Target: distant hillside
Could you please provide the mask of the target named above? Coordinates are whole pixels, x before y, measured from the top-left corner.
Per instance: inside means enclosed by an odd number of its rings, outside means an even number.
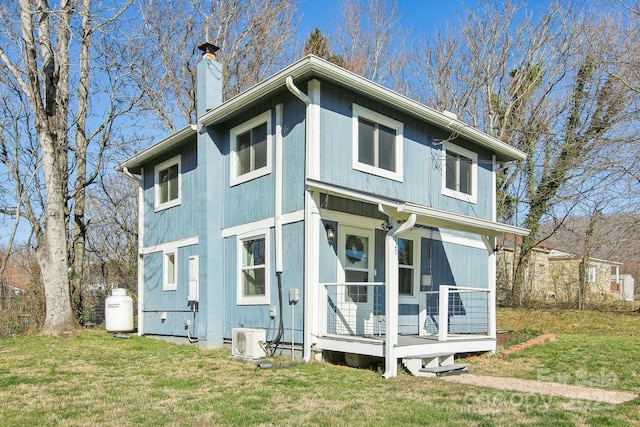
[[[546,246],[577,254],[584,254],[587,243],[590,246],[591,257],[627,263],[640,259],[640,214],[618,214],[611,216],[603,216],[597,222],[590,242],[586,243],[586,238],[589,218],[577,217],[567,219],[560,225],[549,223],[543,225],[537,237],[539,241],[543,241]]]

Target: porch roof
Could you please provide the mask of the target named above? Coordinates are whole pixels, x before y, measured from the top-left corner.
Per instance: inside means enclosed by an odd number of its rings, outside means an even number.
[[[470,216],[438,209],[409,202],[395,200],[383,197],[314,180],[308,179],[307,184],[310,188],[323,191],[340,196],[370,203],[375,203],[396,212],[398,218],[405,219],[414,213],[417,218],[416,223],[428,226],[473,233],[480,235],[494,237],[506,233],[524,236],[530,234],[528,229]]]

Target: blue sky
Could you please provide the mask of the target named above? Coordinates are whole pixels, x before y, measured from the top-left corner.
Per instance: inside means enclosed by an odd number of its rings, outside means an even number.
[[[456,22],[455,10],[460,11],[463,3],[470,5],[479,2],[455,0],[399,0],[399,9],[402,14],[402,22],[411,28],[414,33],[429,34],[435,28],[447,21]],[[300,34],[310,34],[317,26],[326,33],[326,29],[331,25],[333,13],[337,10],[341,2],[340,0],[299,0],[298,7],[303,14],[299,29]]]

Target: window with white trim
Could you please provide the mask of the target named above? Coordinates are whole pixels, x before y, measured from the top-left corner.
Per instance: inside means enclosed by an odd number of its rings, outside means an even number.
[[[181,204],[181,156],[178,155],[160,164],[155,166],[154,170],[155,188],[155,211],[169,208]]]
[[[442,193],[448,196],[456,198],[473,203],[477,202],[477,168],[478,154],[471,151],[447,142],[443,147],[442,172]]]
[[[353,160],[352,165],[354,169],[402,182],[403,178],[403,123],[353,103],[353,135],[352,150]]]
[[[397,239],[398,251],[398,263],[399,267],[398,282],[398,292],[400,297],[411,297],[415,296],[416,291],[415,282],[416,284],[415,276],[416,272],[415,265],[416,263],[415,258],[414,241],[410,239],[399,238]]]
[[[264,113],[240,125],[233,128],[230,132],[231,140],[230,144],[231,154],[231,185],[236,185],[270,173],[271,171],[271,109]]]
[[[238,238],[238,292],[237,294],[238,304],[256,305],[265,304],[269,304],[270,287],[269,272],[269,244],[268,233],[264,233]]]
[[[173,291],[177,290],[177,275],[178,271],[177,262],[177,249],[172,251],[165,251],[163,254],[163,291]]]

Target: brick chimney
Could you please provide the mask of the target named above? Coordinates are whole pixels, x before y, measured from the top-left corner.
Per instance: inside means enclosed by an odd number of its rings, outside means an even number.
[[[217,60],[216,53],[220,48],[208,42],[197,47],[203,52],[203,58],[197,65],[196,99],[197,109],[197,115],[199,116],[216,107],[222,103],[222,66]]]

